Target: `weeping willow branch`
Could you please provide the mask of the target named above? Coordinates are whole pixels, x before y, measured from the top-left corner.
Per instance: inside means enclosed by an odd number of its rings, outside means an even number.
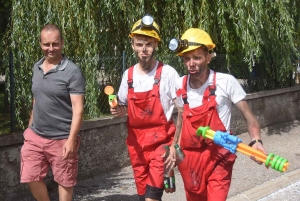
[[[216,51],[227,55],[227,64],[232,72],[243,69],[250,72],[254,63],[261,63],[261,68],[274,82],[264,82],[265,89],[270,89],[276,87],[281,82],[285,80],[292,67],[291,55],[297,52],[297,46],[299,47],[300,8],[299,1],[247,0],[217,0],[213,1],[199,0],[156,0],[151,2],[143,0],[107,0],[103,1],[91,0],[66,0],[60,1],[46,0],[12,0],[12,9],[10,25],[2,44],[4,44],[3,62],[8,69],[8,56],[11,51],[14,56],[14,63],[16,106],[18,124],[25,126],[24,121],[27,117],[21,114],[28,114],[31,107],[31,73],[34,62],[42,57],[38,42],[39,33],[42,26],[47,23],[54,23],[61,26],[65,42],[64,53],[77,63],[84,73],[87,84],[87,93],[85,103],[85,118],[95,118],[100,116],[99,105],[99,96],[101,95],[97,81],[97,67],[100,57],[106,56],[121,55],[123,50],[129,54],[133,53],[128,35],[134,22],[141,18],[146,13],[153,15],[161,28],[161,42],[157,53],[158,57],[164,59],[166,55],[172,54],[167,47],[169,40],[174,37],[180,37],[184,31],[191,27],[196,27],[206,30],[212,37],[217,46]],[[184,72],[182,63],[179,59],[175,66],[180,72]],[[232,65],[234,61],[239,61],[241,66]],[[6,77],[9,78],[8,70],[6,71]]]

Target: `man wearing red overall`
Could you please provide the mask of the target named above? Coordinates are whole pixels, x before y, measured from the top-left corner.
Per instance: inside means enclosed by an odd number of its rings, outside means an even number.
[[[233,76],[221,73],[217,73],[209,69],[208,66],[213,55],[211,51],[215,46],[210,37],[206,32],[200,29],[191,28],[184,33],[180,40],[174,39],[170,40],[169,48],[177,52],[183,59],[184,64],[189,74],[180,78],[176,81],[178,116],[175,136],[172,145],[179,143],[185,155],[184,160],[177,166],[182,176],[185,188],[187,201],[225,201],[229,190],[233,165],[237,156],[224,148],[215,144],[209,139],[204,139],[196,135],[197,128],[201,126],[209,126],[213,130],[217,130],[230,132],[231,107],[233,102],[246,119],[253,147],[266,153],[261,140],[259,123],[252,113],[248,105],[244,99],[246,94],[238,82]],[[174,148],[171,148],[170,154],[174,154]]]
[[[164,163],[162,155],[165,153],[164,145],[170,145],[173,140],[175,130],[175,126],[171,118],[174,107],[174,102],[176,98],[175,81],[179,76],[175,69],[170,66],[156,60],[154,54],[160,40],[159,33],[159,28],[151,16],[147,15],[133,25],[130,35],[132,39],[132,47],[134,52],[138,59],[138,63],[126,70],[123,76],[121,84],[118,92],[119,106],[110,109],[113,116],[120,117],[128,114],[127,124],[128,136],[126,141],[133,170],[138,195],[140,201],[160,201],[163,193],[164,187],[163,183],[164,177]]]

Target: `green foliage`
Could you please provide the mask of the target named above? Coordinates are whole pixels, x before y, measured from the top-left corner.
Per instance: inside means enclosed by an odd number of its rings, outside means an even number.
[[[0,0],[0,41],[2,41],[5,36],[6,31],[8,26],[7,25],[9,20],[9,16],[11,12],[11,1],[4,0]],[[0,74],[3,75],[5,74],[5,69],[2,63],[4,61],[0,60]],[[4,46],[2,45],[0,45],[0,55],[3,55],[1,54],[4,50]]]
[[[73,0],[60,2],[56,1],[18,1],[12,0],[12,28],[10,29],[9,42],[5,41],[7,47],[6,58],[8,54],[12,50],[14,59],[15,91],[15,99],[16,115],[18,120],[18,124],[24,125],[24,119],[21,118],[21,113],[24,111],[29,114],[32,99],[31,88],[31,83],[32,69],[33,65],[42,55],[39,45],[39,36],[40,30],[46,23],[54,23],[61,27],[65,43],[64,52],[68,57],[78,57],[82,59],[75,61],[82,70],[85,75],[87,82],[87,92],[85,104],[85,110],[87,118],[93,118],[98,117],[100,113],[97,101],[99,96],[96,67],[98,61],[90,58],[97,58],[99,53],[98,43],[99,27],[97,10],[97,1],[76,1],[76,4]],[[7,72],[6,77],[10,75]],[[6,86],[9,87],[9,82]]]
[[[42,56],[38,41],[40,29],[45,23],[55,23],[61,27],[65,43],[64,53],[75,61],[85,74],[87,83],[87,91],[85,105],[85,118],[96,118],[101,114],[99,108],[99,100],[102,96],[97,80],[99,73],[113,72],[108,79],[113,81],[121,78],[122,72],[110,70],[121,64],[120,59],[124,50],[127,54],[132,54],[130,39],[128,35],[134,23],[146,13],[153,15],[156,22],[161,26],[161,36],[162,40],[157,51],[157,57],[175,67],[182,75],[185,71],[180,58],[165,56],[171,54],[167,47],[171,38],[181,36],[189,27],[198,27],[208,31],[216,45],[216,53],[227,54],[227,63],[218,69],[229,69],[230,73],[247,80],[253,66],[258,67],[258,72],[265,75],[268,79],[260,79],[260,85],[265,89],[272,89],[278,87],[286,86],[287,77],[292,69],[291,58],[292,53],[298,54],[296,47],[300,45],[299,41],[300,25],[300,1],[260,0],[217,0],[213,1],[201,0],[158,0],[154,1],[136,0],[107,0],[103,1],[91,0],[66,0],[60,1],[46,0],[15,0],[7,1],[1,0],[12,8],[10,25],[2,42],[6,52],[2,53],[6,71],[6,77],[9,78],[8,69],[9,52],[13,52],[14,62],[16,106],[18,123],[22,125],[24,121],[21,117],[21,113],[29,111],[31,106],[31,71],[34,63]],[[134,57],[126,56],[127,67],[135,63]],[[106,59],[114,55],[117,63],[113,65]]]

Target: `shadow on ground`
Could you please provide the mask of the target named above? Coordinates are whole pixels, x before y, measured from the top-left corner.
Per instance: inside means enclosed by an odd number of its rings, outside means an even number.
[[[268,136],[275,135],[281,135],[287,133],[288,133],[294,128],[299,125],[299,121],[290,121],[292,122],[283,123],[281,124],[277,124],[269,127],[263,128],[265,129]]]
[[[90,179],[80,181],[74,188],[74,192],[73,201],[138,201],[138,197],[136,193],[135,185],[131,171],[131,167],[125,167],[123,169],[103,174],[99,176],[96,176]],[[57,186],[50,185],[49,191],[50,199],[52,201],[58,201]],[[31,195],[28,195],[17,200],[24,201],[36,201]]]

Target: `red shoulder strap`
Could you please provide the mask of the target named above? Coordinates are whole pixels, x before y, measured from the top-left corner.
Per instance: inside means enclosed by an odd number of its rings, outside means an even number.
[[[133,87],[133,78],[132,80],[133,76],[133,72],[134,66],[131,66],[128,70],[128,81],[127,79],[128,87],[128,92],[131,93],[132,91],[132,94],[134,90]]]
[[[160,85],[159,84],[161,77],[161,75],[163,64],[164,63],[160,62],[158,64],[157,70],[156,68],[156,73],[154,78],[155,80],[154,84]]]
[[[161,75],[163,64],[164,63],[160,62],[158,64],[157,70],[156,68],[156,73],[154,78],[153,91],[155,91],[159,92],[159,84],[160,86]]]
[[[160,62],[159,61],[158,66],[156,70],[156,73],[154,78],[155,82],[154,83],[154,87],[152,88],[157,88],[159,85],[161,77],[161,75],[163,64],[164,63]],[[129,92],[133,92],[133,72],[134,66],[131,66],[128,70],[128,78],[127,82],[128,84],[128,88]]]
[[[208,100],[213,100],[215,99],[216,83],[216,72],[214,72],[213,82],[211,86],[210,84],[206,89],[204,93],[202,103],[204,104],[208,102]]]
[[[187,76],[186,74],[183,78],[182,84],[182,88],[181,88],[176,91],[176,95],[178,96],[182,96],[182,98],[184,102],[184,104],[185,104],[189,103],[187,101],[187,94],[186,96],[187,92],[186,93],[187,89]]]

